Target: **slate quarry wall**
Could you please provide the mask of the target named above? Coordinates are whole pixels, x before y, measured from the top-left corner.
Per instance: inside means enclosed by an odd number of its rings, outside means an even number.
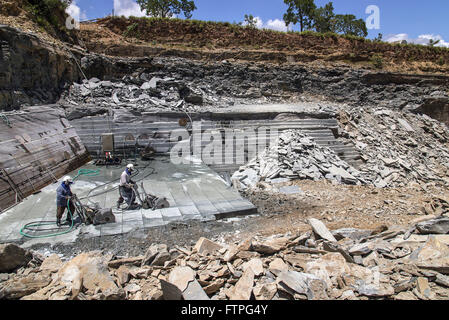
[[[19,109],[23,106],[50,104],[60,101],[67,108],[74,105],[64,99],[71,84],[85,78],[75,62],[75,58],[88,79],[96,77],[102,80],[118,81],[126,78],[126,82],[139,86],[153,77],[173,78],[165,84],[179,93],[173,98],[185,101],[187,105],[197,106],[208,105],[224,105],[244,99],[256,100],[261,99],[267,102],[278,102],[306,94],[317,96],[332,101],[349,103],[355,107],[371,104],[423,113],[447,123],[447,111],[449,107],[449,77],[441,75],[421,75],[397,74],[341,65],[317,67],[312,67],[306,64],[290,63],[277,64],[273,63],[214,61],[199,60],[167,56],[150,56],[129,58],[106,56],[89,52],[79,47],[50,44],[34,35],[6,26],[0,25],[0,111]],[[92,98],[92,94],[80,98],[69,96],[77,105]],[[102,94],[97,92],[90,103],[100,105]],[[149,96],[161,98],[161,88],[156,88]],[[137,103],[131,102],[128,107],[134,108]],[[171,107],[169,103],[160,107]]]
[[[224,111],[213,113],[192,113],[187,115],[181,112],[148,112],[137,115],[123,110],[114,110],[113,115],[100,115],[71,120],[72,124],[92,157],[100,157],[102,149],[101,136],[105,133],[114,133],[115,155],[124,158],[132,158],[138,156],[148,146],[154,149],[156,153],[166,155],[170,153],[173,147],[182,141],[188,144],[192,154],[200,149],[203,160],[218,172],[228,172],[232,173],[252,159],[275,139],[281,131],[292,129],[298,129],[307,134],[319,144],[330,148],[343,159],[356,166],[360,158],[358,153],[352,144],[345,144],[338,140],[335,134],[338,130],[338,124],[334,113],[318,112],[316,114],[306,113],[288,114],[281,111],[263,112],[236,112]],[[273,105],[272,110],[281,110],[288,107],[300,109],[302,106],[293,106]],[[206,157],[214,157],[217,150],[222,153],[220,158],[214,158],[214,163],[208,163]],[[247,110],[252,106],[246,106]],[[218,144],[211,148],[214,143]],[[233,140],[229,141],[231,135]],[[198,150],[194,148],[200,146]]]
[[[67,120],[62,112],[52,106],[32,107],[20,111],[4,113],[6,117],[0,120],[0,211],[1,211],[49,184],[54,182],[68,172],[74,170],[88,161],[89,156],[82,142],[74,129]]]

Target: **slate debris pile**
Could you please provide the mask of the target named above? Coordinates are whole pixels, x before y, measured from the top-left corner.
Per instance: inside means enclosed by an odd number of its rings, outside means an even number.
[[[157,72],[153,73],[137,72],[118,79],[103,81],[95,77],[88,80],[84,80],[80,83],[73,83],[61,96],[59,103],[67,107],[85,106],[99,108],[113,108],[122,107],[140,111],[156,110],[173,111],[185,110],[189,112],[197,111],[206,106],[212,106],[217,108],[230,106],[238,104],[280,102],[291,97],[273,94],[262,95],[260,89],[256,89],[249,85],[240,84],[237,89],[221,89],[216,77],[209,82],[204,79],[195,79],[191,77],[185,77],[180,74],[181,70],[170,70],[173,72]],[[277,90],[282,93],[282,87]]]
[[[365,162],[359,169],[363,172],[376,187],[397,187],[406,186],[413,182],[423,185],[427,183],[447,186],[449,182],[449,131],[446,125],[425,115],[416,114],[377,107],[365,107],[355,108],[342,104],[339,119],[341,126],[341,136],[351,141],[356,147]]]
[[[339,136],[342,142],[353,144],[360,153],[363,162],[356,170],[330,150],[317,145],[306,135],[298,131],[291,130],[282,132],[278,144],[271,147],[269,151],[261,154],[234,174],[235,185],[242,190],[256,186],[258,182],[281,178],[317,180],[324,179],[346,184],[369,184],[379,188],[409,186],[412,182],[420,185],[449,186],[449,131],[446,125],[423,114],[416,114],[377,107],[364,107],[356,108],[341,104],[339,108]],[[278,158],[273,157],[278,154]]]
[[[162,244],[151,246],[144,255],[136,257],[117,257],[99,252],[82,253],[65,263],[56,253],[46,258],[35,251],[23,254],[23,261],[16,260],[16,271],[0,269],[0,299],[45,300],[116,300],[120,299],[137,300],[251,300],[364,300],[373,299],[406,300],[449,300],[449,218],[446,214],[429,220],[417,222],[409,229],[397,226],[366,230],[346,228],[331,231],[319,220],[312,218],[308,220],[311,229],[303,233],[278,235],[267,237],[255,236],[238,243],[224,244],[201,238],[194,247],[168,247]],[[7,259],[4,245],[0,249],[1,259]],[[20,252],[9,248],[8,252]]]
[[[187,87],[183,87],[172,78],[163,78],[153,77],[148,79],[146,74],[142,74],[140,77],[128,76],[124,76],[121,81],[101,81],[96,78],[85,80],[80,84],[74,83],[67,92],[63,94],[61,101],[74,106],[89,104],[93,104],[97,107],[115,108],[122,107],[139,110],[162,109],[167,111],[172,110],[179,110],[188,101],[201,105],[203,101],[201,92],[197,91],[191,91]],[[191,106],[190,111],[195,110]],[[185,101],[181,96],[183,93]]]
[[[326,179],[340,183],[358,185],[367,183],[363,174],[338,157],[336,153],[330,149],[316,144],[310,136],[298,130],[287,130],[280,133],[278,139],[270,147],[244,166],[232,176],[233,185],[241,190],[254,187],[261,181],[279,181],[279,179],[302,179],[317,180]]]

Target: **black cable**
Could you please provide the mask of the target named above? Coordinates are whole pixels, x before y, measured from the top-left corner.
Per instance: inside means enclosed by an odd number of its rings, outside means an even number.
[[[119,178],[117,179],[116,179],[98,186],[93,189],[91,189],[86,197],[82,198],[83,199],[87,199],[89,203],[95,204],[89,199],[92,197],[99,196],[116,190],[119,189],[119,186],[101,192],[93,195],[91,195],[92,192],[100,188],[102,188],[108,185],[116,182],[120,180],[120,178]],[[156,172],[156,170],[148,165],[143,170],[152,169],[151,173],[146,174],[141,178],[137,180],[136,179],[136,183],[142,181]],[[139,175],[140,171],[136,168],[136,173],[132,174],[130,178],[133,178]],[[128,206],[125,210],[129,209],[130,205],[128,205]]]

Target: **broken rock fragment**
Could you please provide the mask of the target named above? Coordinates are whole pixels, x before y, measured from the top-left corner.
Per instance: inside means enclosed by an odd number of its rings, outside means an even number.
[[[203,237],[199,239],[194,248],[200,254],[210,254],[223,248],[221,245]]]
[[[247,268],[240,279],[239,280],[234,287],[229,290],[228,290],[227,294],[230,300],[250,300],[253,289],[255,275],[251,268]]]
[[[327,228],[321,221],[314,218],[309,218],[308,221],[316,235],[317,235],[321,238],[331,242],[337,242],[337,241],[330,231]]]
[[[326,296],[325,291],[327,287],[325,282],[324,282],[318,277],[312,274],[296,272],[297,271],[283,271],[278,275],[277,281],[279,285],[287,287],[287,289],[292,290],[299,294],[306,295],[309,300],[314,300],[318,296]],[[318,291],[321,291],[321,293],[317,294]]]
[[[177,288],[181,294],[182,298],[185,300],[209,300],[207,295],[201,286],[196,279],[196,273],[189,267],[175,267],[170,273],[168,280],[169,283]],[[161,283],[164,294],[164,298],[172,298],[177,296],[177,291],[172,289],[171,286]]]
[[[416,264],[420,268],[436,271],[443,274],[449,274],[449,247],[437,240],[435,236],[429,236],[427,242],[420,248],[416,250],[410,255],[409,260],[412,263]]]
[[[422,222],[417,224],[416,227],[420,234],[425,234],[423,235],[432,234],[448,234],[449,232],[449,217],[443,217],[435,219],[434,219]]]
[[[242,266],[244,272],[249,268],[251,268],[255,276],[257,277],[263,274],[264,272],[263,264],[261,259],[257,258],[254,258],[244,264],[243,267]]]

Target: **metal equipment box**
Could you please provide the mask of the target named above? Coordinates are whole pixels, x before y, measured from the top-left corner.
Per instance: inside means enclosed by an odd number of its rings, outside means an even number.
[[[112,133],[106,133],[102,134],[102,149],[103,153],[106,152],[114,152],[114,134]]]

